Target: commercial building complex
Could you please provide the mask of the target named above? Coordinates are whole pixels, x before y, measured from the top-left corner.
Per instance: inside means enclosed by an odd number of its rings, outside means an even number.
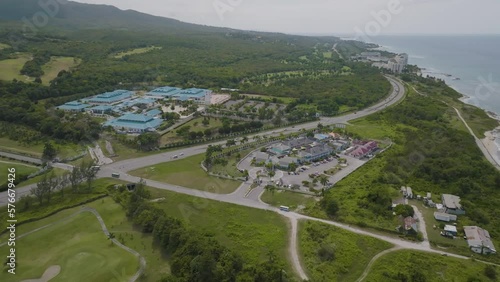
[[[91,107],[91,105],[86,104],[75,101],[71,101],[73,102],[69,102],[57,107],[57,109],[69,112],[84,112],[86,108]]]
[[[174,87],[164,86],[166,87],[161,87],[153,90],[145,94],[148,96],[164,99],[171,99],[177,101],[192,101],[196,104],[203,105],[210,105],[211,102],[212,92],[211,90],[195,88],[186,89],[182,89]]]
[[[109,105],[131,98],[134,94],[134,92],[126,90],[114,90],[116,91],[103,93],[89,98],[83,99],[82,100],[83,103],[85,103],[93,105]]]

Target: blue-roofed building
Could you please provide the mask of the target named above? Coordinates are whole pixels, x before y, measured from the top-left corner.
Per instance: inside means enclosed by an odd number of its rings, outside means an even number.
[[[86,108],[90,107],[90,105],[82,103],[76,101],[72,101],[57,107],[57,109],[70,112],[84,112]]]
[[[163,119],[156,119],[152,117],[140,114],[126,114],[116,119],[110,120],[104,123],[103,126],[109,126],[113,127],[116,131],[122,131],[130,133],[139,133],[155,131],[163,122]]]
[[[151,91],[146,94],[147,96],[164,98],[171,99],[178,101],[192,101],[196,104],[205,105],[209,105],[211,102],[212,91],[211,90],[195,88],[186,89],[182,89],[174,87],[165,86],[155,89]]]
[[[315,134],[314,137],[316,140],[321,141],[325,140],[330,138],[330,135],[322,134]]]
[[[164,98],[168,98],[179,93],[182,89],[176,87],[172,87],[166,86],[165,87],[161,87],[153,90],[145,94],[148,96],[152,96]]]
[[[87,111],[88,111],[95,115],[102,115],[111,113],[113,108],[112,106],[104,105],[98,105],[100,106],[95,106],[91,108],[88,108]]]
[[[160,116],[163,112],[161,110],[157,109],[152,109],[154,110],[151,110],[145,113],[146,116],[153,117],[153,118],[156,117]]]
[[[126,90],[114,90],[116,91],[103,93],[90,98],[83,99],[82,101],[89,104],[98,105],[107,104],[107,105],[119,102],[123,100],[128,99],[134,95],[134,92]]]

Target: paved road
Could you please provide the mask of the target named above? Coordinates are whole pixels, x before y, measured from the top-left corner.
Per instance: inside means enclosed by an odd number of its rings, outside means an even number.
[[[43,160],[35,158],[22,155],[15,154],[4,152],[0,152],[0,156],[4,157],[21,161],[26,162],[33,163],[31,164],[41,165]]]

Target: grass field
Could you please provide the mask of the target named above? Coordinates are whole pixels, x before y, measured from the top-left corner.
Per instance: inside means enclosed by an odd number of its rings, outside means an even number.
[[[166,198],[162,201],[155,204],[164,210],[167,215],[181,219],[190,226],[200,231],[212,234],[226,246],[240,253],[246,261],[253,262],[266,261],[268,252],[272,251],[284,262],[288,256],[286,250],[288,242],[287,233],[287,225],[284,218],[273,212],[249,208],[221,202],[192,197],[163,190],[151,189],[153,198]],[[288,268],[287,273],[293,273]]]
[[[275,98],[285,104],[288,104],[296,100],[295,98],[286,97],[270,96],[265,95],[249,94],[241,94],[244,96],[256,98],[264,99],[265,101],[272,102],[273,98]]]
[[[287,206],[292,210],[296,210],[298,206],[302,206],[306,207],[314,205],[316,201],[314,197],[298,193],[288,191],[278,190],[273,193],[266,190],[262,195],[261,200],[273,206],[278,207],[282,205]]]
[[[5,138],[0,138],[0,150],[4,150],[7,152],[17,153],[29,155],[35,157],[41,158],[44,145],[43,144],[29,145],[23,145],[18,142],[4,137]]]
[[[405,250],[390,253],[383,256],[374,263],[365,281],[375,282],[382,281],[393,282],[400,281],[426,281],[430,282],[453,281],[495,281],[488,278],[484,275],[485,264],[469,260],[465,260],[449,257],[444,257],[440,255]],[[419,280],[409,279],[416,271],[425,277]],[[400,273],[400,277],[398,279],[398,273]],[[403,280],[405,276],[407,280]],[[476,280],[468,280],[474,278]]]
[[[151,47],[138,48],[131,50],[123,52],[118,53],[112,56],[115,58],[118,59],[125,57],[124,56],[140,54],[152,51],[153,50],[162,49],[162,47],[150,46]]]
[[[41,168],[34,166],[20,163],[16,162],[7,161],[3,159],[0,159],[0,171],[1,175],[3,175],[7,176],[8,170],[10,168],[15,168],[16,172],[15,171],[16,177],[18,180],[21,175],[26,175],[26,176],[39,170]],[[0,180],[0,185],[7,183],[7,177],[2,177]]]
[[[223,194],[227,194],[236,190],[241,184],[240,182],[236,181],[216,178],[208,175],[205,171],[201,169],[200,164],[204,158],[204,154],[200,154],[175,161],[156,165],[155,166],[143,168],[131,172],[129,174],[147,179],[155,180],[171,184],[182,186],[189,188]]]
[[[10,47],[11,46],[3,43],[0,43],[0,50],[5,49]]]
[[[16,58],[4,60],[0,60],[0,80],[10,81],[16,79],[20,81],[33,81],[33,79],[25,77],[25,76],[20,74],[20,72],[23,67],[25,63],[31,59],[31,55],[24,53],[18,53]]]
[[[391,244],[374,238],[355,234],[336,227],[317,222],[307,221],[299,223],[299,248],[302,259],[302,263],[305,267],[311,281],[356,281],[361,275],[371,259],[378,253],[384,250],[391,248]]]
[[[69,70],[75,67],[80,64],[81,60],[73,57],[51,57],[50,61],[42,67],[44,74],[41,78],[43,85],[49,85],[52,80],[56,78],[60,71],[65,70]]]
[[[212,130],[217,128],[222,127],[222,122],[220,119],[212,118],[209,119],[209,124],[206,126],[202,124],[203,118],[199,117],[194,119],[175,129],[169,132],[162,136],[161,141],[161,145],[168,144],[182,141],[185,139],[182,137],[177,135],[176,130],[186,126],[190,126],[190,131],[196,132],[201,131],[203,132],[207,129],[212,129]]]
[[[61,265],[61,273],[50,281],[122,281],[133,275],[139,267],[138,258],[115,245],[111,245],[101,228],[96,217],[90,213],[83,213],[72,218],[58,222],[54,222],[49,219],[44,220],[46,224],[54,223],[54,225],[38,231],[16,240],[16,280],[20,281],[29,278],[39,278],[48,267],[54,265]],[[0,275],[0,281],[12,281],[12,275],[2,271]],[[8,254],[8,245],[3,245],[0,249],[1,254]],[[25,230],[30,227],[27,223]],[[6,238],[5,234],[2,239]]]

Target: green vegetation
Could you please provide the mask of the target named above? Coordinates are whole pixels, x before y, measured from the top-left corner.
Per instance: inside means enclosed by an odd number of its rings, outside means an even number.
[[[291,270],[283,264],[283,260],[286,250],[286,225],[277,214],[267,211],[256,210],[224,203],[196,198],[161,190],[145,190],[143,183],[138,183],[132,194],[123,187],[109,190],[115,200],[124,206],[127,211],[127,216],[147,234],[152,233],[164,252],[169,255],[171,262],[171,275],[183,281],[222,281],[239,277],[247,279],[256,279],[260,281],[276,281],[277,277],[282,276],[283,281],[289,281],[287,272]],[[189,271],[193,266],[199,271]],[[242,220],[247,223],[241,225]],[[161,197],[154,200],[150,200],[157,197]]]
[[[321,202],[314,208],[309,209],[309,213],[322,217],[327,217],[326,209],[330,202],[337,202],[339,209],[333,216],[338,220],[362,226],[367,226],[392,232],[399,224],[389,208],[393,198],[400,197],[399,187],[403,185],[411,186],[416,194],[430,192],[434,195],[449,193],[459,195],[467,212],[465,216],[459,216],[462,225],[478,225],[490,231],[492,238],[498,238],[499,234],[496,200],[500,195],[496,187],[500,187],[500,174],[486,160],[468,132],[458,128],[449,119],[449,106],[430,97],[423,96],[410,92],[406,100],[396,106],[354,122],[348,130],[354,131],[361,136],[382,139],[384,135],[392,139],[394,145],[383,154],[379,155],[345,179],[336,184],[334,189],[329,190]],[[447,85],[436,83],[442,91],[446,91]],[[424,82],[434,85],[433,80]],[[374,127],[369,129],[370,123]]]
[[[441,255],[406,250],[404,251],[398,251],[387,254],[378,259],[372,266],[368,275],[365,280],[366,282],[385,281],[389,282],[404,281],[425,281],[429,282],[454,281],[495,281],[495,279],[491,279],[486,276],[486,271],[491,275],[491,270],[485,271],[492,267],[482,263],[469,260],[441,256]]]
[[[21,75],[20,71],[25,63],[30,60],[30,54],[22,53],[12,55],[9,59],[0,60],[0,69],[2,70],[0,73],[0,80],[7,81],[11,81],[14,79],[21,81],[27,81],[25,80],[31,81],[31,78]]]
[[[308,207],[315,204],[316,202],[315,198],[312,196],[282,190],[272,191],[266,190],[261,197],[262,201],[276,207],[278,207],[282,205],[287,206],[292,210],[296,210],[300,206]]]
[[[16,175],[15,179],[20,182],[28,176],[33,173],[39,170],[40,168],[32,165],[28,165],[16,162],[6,161],[5,159],[1,158],[0,159],[0,172],[5,174],[6,175],[9,168],[15,168],[15,175]],[[7,184],[7,177],[2,177],[2,180],[0,180],[0,187],[2,187]]]
[[[62,221],[54,221],[46,219],[37,224],[53,224],[53,225],[16,240],[16,279],[40,278],[47,268],[53,265],[61,266],[61,272],[51,281],[111,281],[116,278],[125,279],[132,276],[137,271],[139,263],[137,258],[133,255],[115,245],[112,245],[102,230],[97,218],[92,213],[84,213]],[[12,274],[2,271],[0,275],[0,280],[9,281]],[[9,246],[5,245],[0,248],[1,253],[8,254]],[[34,230],[30,228],[31,223],[23,227],[23,231]],[[3,235],[2,242],[6,239],[8,235]],[[124,276],[114,277],[118,274]],[[18,236],[23,235],[18,232]]]
[[[391,244],[374,238],[355,234],[333,226],[311,221],[300,222],[299,236],[299,245],[303,263],[309,275],[311,281],[356,281],[361,275],[371,259],[377,254],[382,251],[390,248]]]
[[[147,179],[155,180],[167,183],[209,192],[225,194],[231,193],[239,187],[241,183],[237,181],[217,178],[210,176],[202,169],[200,165],[204,158],[203,154],[188,157],[178,160],[140,169],[130,172],[130,174]]]
[[[6,44],[0,43],[0,50],[10,48],[11,46]]]
[[[69,71],[74,68],[80,64],[81,60],[73,57],[51,57],[49,62],[48,62],[42,66],[42,71],[45,73],[40,77],[43,84],[45,85],[49,85],[51,81],[57,77],[60,72],[64,70]]]
[[[137,48],[129,51],[121,52],[113,56],[113,58],[118,59],[120,59],[126,56],[128,56],[140,54],[149,52],[155,50],[162,49],[162,47],[150,46],[151,47]]]

